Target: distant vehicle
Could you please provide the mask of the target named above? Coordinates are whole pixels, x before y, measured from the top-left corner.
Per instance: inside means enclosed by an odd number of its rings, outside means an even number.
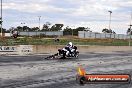
[[[17,38],[19,35],[18,31],[13,30],[11,33],[12,33],[12,37],[15,38]]]

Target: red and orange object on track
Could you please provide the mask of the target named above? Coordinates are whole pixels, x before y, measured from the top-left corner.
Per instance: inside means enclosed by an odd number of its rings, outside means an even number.
[[[130,75],[126,74],[87,74],[84,68],[81,67],[83,66],[79,66],[78,68],[78,72],[76,78],[76,79],[79,84],[94,83],[130,83],[131,79]]]

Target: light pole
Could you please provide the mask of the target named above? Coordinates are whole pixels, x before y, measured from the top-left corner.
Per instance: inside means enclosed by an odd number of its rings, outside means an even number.
[[[40,29],[40,24],[41,16],[37,16],[39,17],[39,31]]]
[[[2,36],[2,0],[1,1],[1,38]]]
[[[109,31],[111,28],[111,17],[112,11],[108,11],[110,14],[109,25]]]
[[[130,28],[130,34],[129,32],[130,37],[129,42],[129,46],[131,46],[131,36],[132,28],[131,30],[132,24],[132,13],[131,11],[131,15],[130,26],[129,24]]]

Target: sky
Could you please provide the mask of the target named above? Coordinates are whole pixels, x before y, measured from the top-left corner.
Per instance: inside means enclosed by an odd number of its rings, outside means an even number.
[[[60,23],[65,25],[64,27],[68,26],[72,28],[81,27],[88,27],[94,32],[101,32],[103,28],[109,28],[109,23],[110,15],[109,10],[112,11],[111,18],[111,29],[120,34],[126,34],[126,30],[127,30],[129,26],[127,25],[130,25],[132,8],[132,0],[3,0],[3,27],[7,29],[11,28],[12,27],[21,26],[38,27],[39,25],[39,16],[41,16],[41,20],[40,21],[41,25],[41,29],[44,23],[49,22],[53,25],[56,23]],[[25,23],[26,24],[21,24],[21,23]]]

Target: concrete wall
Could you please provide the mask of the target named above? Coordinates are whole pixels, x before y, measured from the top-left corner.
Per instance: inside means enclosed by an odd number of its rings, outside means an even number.
[[[11,34],[9,33],[2,33],[2,36],[5,37],[11,37]],[[1,35],[1,34],[0,33],[0,35]]]
[[[132,51],[132,47],[128,46],[77,46],[79,51],[80,51],[80,53],[95,52],[106,52],[121,51]],[[51,45],[53,46],[49,46],[37,45],[38,46],[33,46],[33,53],[56,53],[59,48],[63,48],[65,46],[56,46],[58,45],[55,46]]]
[[[3,53],[1,50],[0,55],[3,54],[8,54],[6,55],[11,54],[25,55],[30,54],[53,54],[57,53],[59,48],[63,48],[65,46],[57,45],[21,45],[17,46],[14,46],[18,49],[17,50],[16,52],[8,52],[10,51],[6,52],[4,51]],[[80,53],[96,52],[106,52],[121,51],[130,51],[130,52],[132,51],[132,47],[128,46],[90,46],[86,45],[88,46],[77,46]]]
[[[9,33],[5,33],[5,37],[10,37],[12,35]]]

